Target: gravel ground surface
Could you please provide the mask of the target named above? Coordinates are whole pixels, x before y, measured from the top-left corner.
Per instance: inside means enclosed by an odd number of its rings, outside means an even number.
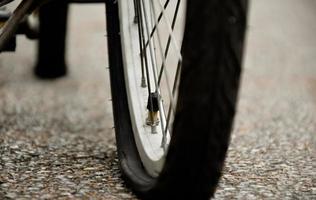
[[[70,72],[69,77],[55,81],[39,81],[32,76],[35,53],[35,43],[19,37],[17,53],[13,54],[0,54],[0,199],[67,199],[71,198],[86,199],[136,199],[121,180],[117,161],[113,127],[106,53],[106,43],[104,23],[104,8],[100,6],[74,6],[71,10],[69,48],[68,52]],[[247,53],[237,118],[223,178],[216,194],[216,199],[316,199],[316,48],[316,12],[316,2],[312,0],[281,0],[277,1],[267,0],[253,0],[249,30]]]

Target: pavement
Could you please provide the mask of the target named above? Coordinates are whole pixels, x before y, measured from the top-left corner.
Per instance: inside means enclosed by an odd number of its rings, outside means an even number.
[[[21,36],[18,40],[18,48],[15,54],[0,54],[0,199],[136,199],[121,180],[116,153],[110,95],[104,14],[105,10],[102,5],[73,5],[70,12],[68,49],[69,77],[53,81],[39,81],[32,74],[36,52],[36,42],[27,40]],[[251,6],[246,53],[238,111],[223,177],[214,199],[316,199],[316,40],[316,0],[252,0]]]

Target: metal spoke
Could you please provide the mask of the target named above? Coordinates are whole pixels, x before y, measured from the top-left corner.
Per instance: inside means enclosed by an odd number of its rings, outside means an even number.
[[[140,54],[141,62],[143,66],[142,67],[142,71],[145,63],[146,78],[147,80],[148,95],[149,94],[151,93],[151,86],[149,74],[148,63],[147,53],[143,53],[143,48],[142,48],[145,43],[144,33],[143,22],[143,15],[141,7],[141,3],[139,0],[135,0],[136,5],[137,3],[137,8],[136,10],[138,11],[137,15],[139,20],[138,23],[139,41],[140,48],[141,52]],[[144,60],[143,58],[144,56]]]
[[[170,22],[166,15],[166,8],[168,7],[170,0],[165,1],[164,5],[162,5],[161,0],[138,0],[134,0],[135,8],[135,18],[134,22],[138,27],[138,31],[142,76],[142,80],[146,78],[147,82],[148,96],[154,92],[158,94],[158,102],[160,120],[160,124],[162,132],[162,136],[161,147],[166,151],[167,133],[171,131],[170,123],[174,117],[176,109],[177,88],[179,80],[179,76],[181,68],[182,58],[180,50],[178,46],[176,38],[173,31],[174,31],[180,6],[181,0],[177,0],[173,5],[175,6],[172,10],[172,17],[171,15],[172,22]],[[169,54],[170,46],[173,45],[174,52],[178,60],[175,76],[170,76],[166,66],[166,60]],[[163,109],[162,97],[161,95],[160,86],[163,74],[164,74],[166,80],[165,82],[167,90],[168,105],[169,103],[168,111]],[[165,23],[167,27],[167,39],[166,43],[162,42],[162,37],[159,28],[161,22]],[[148,104],[152,106],[153,104],[151,98],[149,98]],[[157,68],[159,64],[161,68]],[[159,61],[157,58],[157,53],[158,55]],[[174,78],[176,79],[169,79]]]
[[[171,89],[169,81],[169,76],[167,72],[167,70],[164,70],[165,73],[164,73],[166,77],[167,89],[169,94],[170,102],[170,106],[171,106],[173,111],[175,111],[174,108],[173,96],[170,87]],[[166,62],[166,60],[162,49],[162,47],[163,49],[162,44],[159,32],[157,32],[158,43],[159,49],[162,59],[162,66],[165,66]],[[154,15],[156,16],[155,6],[154,5],[153,1],[151,1],[151,4]]]
[[[157,35],[160,53],[162,58],[162,67],[160,71],[160,77],[159,83],[161,79],[162,72],[164,72],[166,78],[167,88],[169,95],[170,101],[170,105],[168,111],[167,122],[166,126],[163,130],[163,136],[161,146],[165,147],[166,143],[166,138],[171,117],[171,112],[172,110],[175,115],[175,107],[176,103],[175,100],[174,95],[176,91],[178,81],[180,72],[181,60],[178,63],[176,74],[173,86],[172,93],[169,81],[169,75],[167,71],[168,70],[162,70],[165,68],[166,62],[166,55],[168,51],[172,37],[170,33],[169,35],[167,45],[167,47],[163,53],[163,47],[160,36],[159,32],[158,30]],[[172,25],[171,30],[173,30],[175,25],[176,19],[176,15],[177,15],[180,2],[180,0],[177,3],[175,11],[175,15],[173,17]],[[151,2],[152,10],[153,10],[155,17],[156,15],[156,9],[154,4],[152,0]]]
[[[152,6],[150,6],[150,12],[151,24],[157,24],[155,23],[156,21],[156,15],[154,15],[154,11],[152,10]],[[158,73],[159,70],[157,60],[157,55],[155,50],[154,57],[155,65],[154,65]],[[155,36],[154,33],[151,37],[153,49],[156,50]],[[158,36],[159,32],[159,31],[156,32]],[[158,23],[157,26],[155,25],[157,27],[158,27]],[[159,87],[159,82],[158,85]],[[156,90],[158,89],[157,87]],[[152,2],[151,0],[150,2]]]
[[[161,11],[158,18],[158,23],[154,25],[150,34],[150,36],[147,41],[144,48],[147,48],[149,44],[150,40],[154,34],[157,29],[157,27],[159,23],[161,20],[163,13],[162,11]],[[167,8],[170,1],[171,0],[167,0],[164,5],[164,9],[165,9]]]
[[[179,61],[178,61],[176,73],[175,78],[175,84],[174,82],[172,93],[175,98],[178,96],[177,93],[177,91],[180,79],[179,76],[180,76],[181,68],[182,63]],[[166,122],[165,134],[166,134],[170,124],[171,118],[171,109],[169,106]],[[172,130],[169,130],[170,133],[172,133]]]
[[[171,27],[172,27],[170,22],[164,13],[165,11],[162,5],[161,0],[158,0],[161,11],[162,9],[162,14],[165,21],[166,22],[169,34],[171,36],[172,42],[173,45],[177,53],[178,59],[179,57],[180,62],[182,62],[182,57],[179,46],[178,45],[175,38],[173,31]]]
[[[179,9],[180,1],[181,0],[178,0],[175,10],[175,13],[173,17],[172,24],[172,30],[174,30],[175,25],[177,18]],[[165,54],[164,52],[165,59],[167,58],[168,54],[171,41],[171,37],[169,34],[167,44],[165,50]],[[158,84],[160,85],[161,80],[163,71],[165,66],[163,64],[160,69],[159,75],[158,78]]]
[[[135,6],[134,13],[135,11],[134,23],[142,23],[140,17],[139,12],[138,1],[136,0],[134,0],[134,8]],[[147,86],[145,78],[144,65],[144,60],[141,58],[141,75],[142,73],[141,82],[141,87],[145,88]],[[140,56],[141,57],[142,57],[142,53],[143,45],[142,41],[141,30],[140,25],[138,25],[139,41],[140,51],[141,51]],[[150,92],[150,84],[148,88]],[[148,81],[148,77],[147,75],[147,79]]]
[[[158,88],[159,88],[158,84],[157,73],[155,69],[156,69],[154,65],[154,54],[153,49],[152,42],[149,42],[149,52],[151,56],[152,68],[153,75],[156,88],[156,92],[158,93],[159,97],[160,98],[160,92]],[[164,129],[164,121],[162,120],[163,118],[163,110],[160,103],[158,104],[159,108],[159,113],[161,121],[160,122],[161,128],[163,132]],[[142,0],[143,7],[142,7],[145,17],[144,16],[145,22],[147,25],[149,22],[148,15],[145,8],[145,4],[144,0]],[[146,26],[146,30],[148,38],[150,37],[150,34],[148,26]],[[159,102],[160,100],[159,98]]]

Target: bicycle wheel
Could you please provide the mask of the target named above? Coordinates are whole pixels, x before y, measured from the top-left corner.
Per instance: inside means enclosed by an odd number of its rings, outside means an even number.
[[[107,3],[107,22],[110,72],[113,107],[118,154],[122,173],[126,181],[139,196],[145,199],[207,199],[214,194],[220,176],[229,142],[230,135],[235,109],[241,69],[241,62],[246,21],[247,0],[213,0],[161,1],[135,0],[133,1],[111,1]]]

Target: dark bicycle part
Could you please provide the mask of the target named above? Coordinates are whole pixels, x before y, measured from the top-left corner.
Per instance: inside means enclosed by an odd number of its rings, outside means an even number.
[[[67,25],[68,1],[50,1],[40,7],[39,13],[40,17],[39,36],[39,41],[37,63],[34,70],[35,75],[39,78],[44,79],[53,79],[65,76],[67,73],[67,65],[65,57],[66,51],[66,31]],[[84,3],[100,3],[105,1],[103,0],[72,0],[69,2]]]
[[[9,18],[10,18],[11,14],[7,9],[3,7],[4,8],[0,8],[0,30],[2,27]],[[11,38],[5,46],[3,50],[3,51],[7,51],[10,52],[15,51],[16,47],[16,37],[14,36],[15,37]]]
[[[67,70],[65,58],[65,53],[66,31],[67,23],[68,3],[66,2],[52,1],[40,7],[39,13],[40,17],[40,24],[39,39],[38,54],[37,63],[34,70],[35,75],[40,78],[45,79],[52,79],[64,76],[67,74]]]
[[[159,100],[159,94],[156,92],[152,92],[154,93],[150,93],[148,97],[147,105],[147,109],[152,112],[157,112],[159,109],[159,104],[158,106],[159,102],[158,104]]]
[[[9,40],[5,45],[3,50],[1,52],[0,50],[0,54],[2,52],[14,52],[16,49],[16,36],[13,36],[13,37],[9,39]]]
[[[38,32],[29,27],[27,24],[24,24],[22,22],[29,13],[30,13],[35,9],[41,5],[43,5],[50,1],[51,1],[55,2],[59,4],[70,3],[104,3],[109,0],[70,0],[66,1],[50,0],[45,0],[41,1],[37,0],[23,0],[15,10],[12,15],[4,25],[4,26],[0,33],[0,54],[5,48],[5,43],[6,43],[10,41],[10,37],[14,37],[14,36],[21,25],[21,23],[23,24],[21,30],[22,29],[24,31],[18,32],[21,34],[25,34],[28,38],[32,39],[36,39],[38,36]],[[14,0],[0,0],[0,7],[9,3]],[[54,14],[58,15],[58,12],[54,13]]]
[[[40,38],[39,37],[39,26],[36,25],[36,26],[31,25],[28,19],[29,18],[25,18],[20,24],[18,29],[16,33],[16,34],[21,35],[25,35],[27,38],[32,40]]]
[[[33,0],[24,0],[17,8],[9,19],[6,19],[5,27],[2,31],[0,37],[0,53],[3,51],[14,51],[16,46],[16,34],[25,34],[30,39],[39,39],[38,54],[37,63],[34,69],[34,73],[38,78],[45,79],[53,79],[65,76],[67,74],[67,70],[65,58],[65,48],[66,32],[68,3],[105,3],[106,0],[70,0],[66,1],[50,0],[40,1],[41,5],[42,5],[39,12],[39,27],[31,27],[27,19],[27,15],[40,5],[37,0],[34,1],[33,5],[28,3]]]
[[[13,1],[14,0],[0,0],[0,7],[1,7]]]
[[[73,3],[106,3],[104,2],[108,0],[106,0],[68,0],[68,2]],[[0,7],[1,7],[13,1],[14,0],[0,0]]]
[[[36,6],[36,0],[23,0],[18,6],[5,24],[2,28],[1,30],[0,37],[0,52],[4,49],[5,49],[7,42],[13,37],[16,32],[18,28],[20,23],[29,12]]]
[[[4,23],[8,20],[11,15],[10,11],[9,11],[4,7],[2,8],[0,8],[0,28],[2,27]]]

